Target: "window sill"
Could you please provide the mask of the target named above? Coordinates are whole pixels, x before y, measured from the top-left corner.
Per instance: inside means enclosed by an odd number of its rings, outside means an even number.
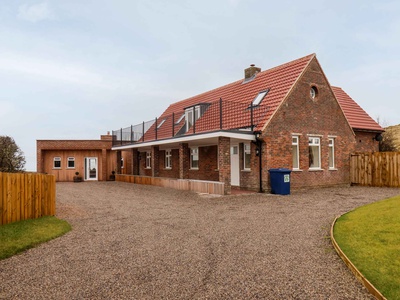
[[[164,168],[164,170],[171,170],[173,168],[169,167],[168,168]]]
[[[147,167],[144,169],[148,170],[151,170],[151,167]]]
[[[336,168],[330,168],[327,170],[334,171],[338,171],[338,169]]]
[[[303,172],[303,170],[301,169],[292,169],[292,172]]]
[[[200,169],[198,168],[191,168],[188,170],[198,171]]]
[[[242,169],[241,172],[251,172],[251,169]]]
[[[74,170],[76,168],[74,167],[67,167],[68,170]]]
[[[320,171],[324,171],[324,169],[320,168],[311,169],[311,168],[307,171],[315,172]]]

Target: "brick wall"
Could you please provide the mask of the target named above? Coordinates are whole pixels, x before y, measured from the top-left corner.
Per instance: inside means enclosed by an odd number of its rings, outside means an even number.
[[[219,171],[219,181],[224,183],[225,185],[225,194],[230,194],[231,190],[231,177],[230,156],[230,138],[223,137],[219,137],[218,142],[218,149]]]
[[[187,143],[181,143],[179,149],[179,178],[184,179],[185,179],[189,178],[188,173],[188,171],[190,167],[190,151]]]
[[[219,181],[218,162],[217,151],[218,147],[215,144],[215,146],[198,147],[199,153],[199,166],[198,170],[193,170],[189,169],[188,174],[188,179],[206,180],[213,181]]]
[[[314,59],[300,78],[285,101],[272,118],[262,136],[265,141],[265,150],[263,154],[263,174],[264,188],[269,189],[268,170],[272,168],[287,168],[292,169],[292,134],[299,134],[299,143],[300,171],[292,172],[291,187],[295,188],[317,186],[323,186],[349,183],[349,162],[350,154],[355,150],[355,140],[354,135],[343,114],[317,61]],[[308,140],[309,136],[319,137],[321,142],[321,170],[315,171],[309,169],[309,153]],[[328,137],[335,137],[335,152],[336,170],[328,170]],[[310,89],[312,85],[318,88],[318,96],[313,100],[310,96]]]
[[[140,152],[139,155],[140,155],[139,166],[139,175],[146,176],[152,176],[152,170],[151,168],[149,169],[146,168],[146,152]]]
[[[215,181],[219,181],[218,160],[217,145],[203,147],[199,147],[199,168],[196,170],[190,169],[190,149],[186,143],[181,145],[181,149],[172,149],[172,169],[165,169],[165,150],[158,150],[156,153],[158,164],[157,168],[159,175],[154,177],[178,178]],[[140,152],[141,159],[140,162],[140,175],[149,176],[153,176],[153,164],[151,169],[145,169],[146,161],[146,152]],[[184,169],[180,171],[180,163],[184,164]],[[183,173],[183,177],[179,176]]]
[[[355,151],[358,152],[375,152],[379,151],[379,142],[374,139],[376,135],[376,133],[371,133],[365,132],[355,131],[356,137],[356,144]]]
[[[140,154],[138,150],[136,149],[132,149],[132,174],[135,175],[139,175],[139,154]]]
[[[161,150],[160,152],[159,165],[159,169],[160,177],[175,178],[179,178],[179,149],[171,149],[171,168],[169,169],[165,168],[165,150]]]
[[[160,176],[159,171],[159,152],[160,154],[159,147],[157,146],[153,146],[151,152],[151,157],[152,163],[151,161],[152,172],[151,176],[154,177],[158,177]]]
[[[250,190],[259,191],[259,158],[256,154],[256,146],[254,143],[250,143],[251,150],[250,151],[250,170],[244,170],[244,143],[239,143],[239,157],[240,179],[240,186],[242,189],[246,189]]]

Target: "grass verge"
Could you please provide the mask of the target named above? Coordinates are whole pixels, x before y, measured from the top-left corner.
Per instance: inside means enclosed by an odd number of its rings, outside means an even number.
[[[0,260],[4,259],[28,249],[34,247],[39,244],[50,240],[60,236],[71,230],[71,227],[69,223],[63,220],[58,219],[55,217],[42,217],[42,218],[26,220],[0,226]]]
[[[339,246],[346,255],[364,276],[388,299],[400,299],[400,199],[400,195],[392,198],[367,205],[359,208],[340,217],[337,221],[334,227],[334,236]]]

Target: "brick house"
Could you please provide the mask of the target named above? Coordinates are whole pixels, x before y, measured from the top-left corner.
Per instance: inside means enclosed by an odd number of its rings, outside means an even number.
[[[87,180],[108,180],[112,170],[122,174],[179,179],[214,181],[224,183],[224,192],[229,195],[231,187],[252,190],[269,191],[269,168],[288,168],[292,170],[291,184],[293,188],[349,184],[349,157],[352,152],[378,151],[378,140],[383,130],[355,101],[340,88],[330,85],[316,57],[313,54],[265,71],[252,65],[246,69],[244,78],[221,87],[170,105],[158,119],[115,131],[110,135],[102,135],[100,140],[37,140],[37,171],[56,175],[56,181],[72,181],[76,171]]]
[[[363,109],[340,88],[331,86],[326,77],[314,53],[313,54],[264,71],[253,65],[245,70],[244,78],[218,88],[170,105],[161,116],[152,121],[113,131],[113,150],[117,150],[117,157],[130,157],[131,169],[124,172],[131,175],[185,179],[217,181],[225,183],[224,192],[229,195],[231,188],[237,188],[260,191],[269,191],[269,168],[287,168],[291,169],[291,187],[295,188],[349,184],[350,154],[357,151],[378,151],[378,140],[383,130]]]
[[[109,180],[113,170],[116,171],[117,162],[116,161],[117,154],[111,150],[112,146],[112,135],[102,135],[100,140],[37,140],[37,172],[51,174],[55,175],[57,181],[73,181],[76,171],[86,181],[102,181]],[[120,171],[122,174],[127,169],[131,169],[129,157],[125,158],[121,156]]]
[[[315,55],[312,54],[265,71],[252,65],[244,71],[244,78],[196,96],[171,104],[162,115],[153,121],[114,131],[113,150],[117,150],[117,156],[131,157],[132,167],[129,174],[144,176],[217,181],[225,183],[225,193],[229,194],[232,188],[237,188],[260,191],[269,191],[269,168],[287,168],[291,169],[291,186],[294,188],[350,184],[350,154],[354,152],[378,151],[378,141],[383,129],[348,95],[341,88],[330,85]]]

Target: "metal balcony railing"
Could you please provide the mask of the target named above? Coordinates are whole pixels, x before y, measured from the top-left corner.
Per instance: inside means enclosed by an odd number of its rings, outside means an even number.
[[[268,107],[267,105],[263,105],[253,106],[252,103],[247,103],[227,101],[221,99],[210,103],[198,104],[179,112],[168,115],[164,115],[149,121],[112,131],[113,139],[113,146],[119,146],[146,142],[155,140],[166,139],[184,135],[188,135],[221,130],[248,130],[252,131],[265,117]]]

